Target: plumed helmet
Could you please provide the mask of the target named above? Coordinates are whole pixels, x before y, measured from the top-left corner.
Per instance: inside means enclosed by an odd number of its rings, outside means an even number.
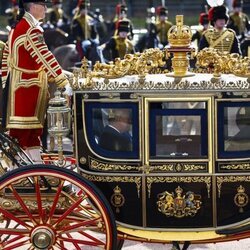
[[[208,14],[209,22],[210,20],[212,24],[218,19],[225,19],[227,22],[229,18],[228,13],[228,9],[223,5],[219,6],[213,7],[209,9]]]
[[[11,0],[13,6],[17,6],[18,5],[18,1],[16,0]]]
[[[129,32],[129,28],[130,22],[127,20],[120,20],[118,23],[118,32]]]
[[[243,0],[234,0],[232,6],[234,8],[238,7],[242,7],[243,5]]]
[[[199,19],[199,23],[202,25],[205,25],[209,23],[208,14],[204,12],[205,13],[200,13]]]
[[[52,0],[53,5],[62,4],[62,0]]]
[[[19,8],[23,8],[23,4],[28,3],[36,3],[37,2],[46,4],[51,5],[52,4],[51,0],[19,0]]]
[[[85,9],[89,7],[90,7],[90,3],[89,0],[78,0],[77,8],[78,7],[80,9]]]
[[[167,16],[168,12],[167,8],[163,6],[159,6],[158,8],[157,6],[156,14],[159,16],[163,15]]]
[[[117,4],[116,7],[116,15],[120,15],[122,13],[127,13],[127,6],[124,4]]]

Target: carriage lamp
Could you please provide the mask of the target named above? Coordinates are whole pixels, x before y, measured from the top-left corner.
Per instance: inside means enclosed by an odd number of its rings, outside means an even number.
[[[190,27],[187,26],[183,24],[183,15],[177,15],[176,18],[176,25],[172,26],[169,30],[168,33],[168,37],[169,45],[166,49],[166,56],[168,59],[171,55],[173,55],[172,62],[172,67],[174,72],[173,75],[175,77],[184,77],[193,75],[192,73],[188,72],[189,64],[189,59],[188,54],[191,54],[191,57],[193,57],[195,53],[195,49],[190,46],[191,44],[192,33]]]
[[[71,119],[70,113],[71,115],[71,110],[67,105],[67,101],[65,98],[61,97],[61,93],[57,90],[55,93],[55,97],[50,100],[49,102],[49,106],[47,111],[48,121],[48,131],[49,133],[52,137],[57,139],[58,149],[59,165],[64,163],[63,162],[63,141],[62,143],[63,136],[65,136],[69,133],[71,124]]]

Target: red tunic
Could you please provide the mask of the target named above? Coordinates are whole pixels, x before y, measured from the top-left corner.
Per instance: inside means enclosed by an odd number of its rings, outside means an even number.
[[[38,25],[35,24],[34,20],[30,14],[26,12],[24,16],[14,29],[12,29],[5,47],[2,64],[2,70],[3,88],[5,84],[8,74],[10,78],[8,107],[7,108],[7,127],[12,135],[18,139],[22,147],[28,147],[39,146],[39,140],[32,138],[31,141],[24,138],[26,133],[30,135],[36,135],[41,134],[44,120],[48,95],[47,82],[48,84],[48,78],[53,78],[56,83],[60,88],[67,84],[67,80],[60,66],[51,52],[49,51],[47,46],[44,41],[42,28]],[[32,134],[28,131],[32,129]]]

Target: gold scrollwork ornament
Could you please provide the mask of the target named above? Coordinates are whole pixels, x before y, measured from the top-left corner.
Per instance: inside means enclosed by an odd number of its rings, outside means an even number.
[[[120,207],[122,207],[123,206],[125,202],[125,198],[123,194],[121,192],[121,188],[118,186],[117,186],[112,190],[114,191],[113,196],[112,194],[110,201],[111,199],[111,203],[116,209],[116,213],[119,213],[120,211]]]
[[[248,204],[249,200],[249,198],[247,194],[245,193],[245,189],[241,184],[237,189],[237,193],[234,197],[234,202],[239,208],[239,212],[242,213],[244,212],[243,207],[244,207]]]

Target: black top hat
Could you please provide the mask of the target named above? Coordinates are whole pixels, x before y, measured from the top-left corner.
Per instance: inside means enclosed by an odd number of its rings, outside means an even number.
[[[90,3],[89,0],[79,0],[78,3],[78,5],[76,5],[80,8],[78,9],[88,9],[86,8],[90,7]]]
[[[51,0],[19,0],[19,8],[24,8],[23,5],[23,4],[28,3],[37,3],[35,2],[43,3],[49,5],[53,4],[52,3]]]
[[[228,13],[228,9],[223,5],[219,6],[218,6],[210,8],[208,13],[208,17],[212,24],[218,19],[225,19],[226,21],[227,22],[229,18]]]
[[[243,0],[234,0],[232,5],[234,9],[235,8],[238,7],[242,7],[243,5]]]
[[[127,6],[124,4],[117,4],[116,7],[116,14],[119,15],[122,13],[127,13]]]
[[[164,15],[167,16],[168,12],[167,8],[163,6],[159,6],[159,8],[158,6],[156,12],[158,16]]]
[[[118,32],[124,32],[122,31],[126,32],[129,32],[129,28],[130,22],[127,20],[120,20],[118,23]]]

